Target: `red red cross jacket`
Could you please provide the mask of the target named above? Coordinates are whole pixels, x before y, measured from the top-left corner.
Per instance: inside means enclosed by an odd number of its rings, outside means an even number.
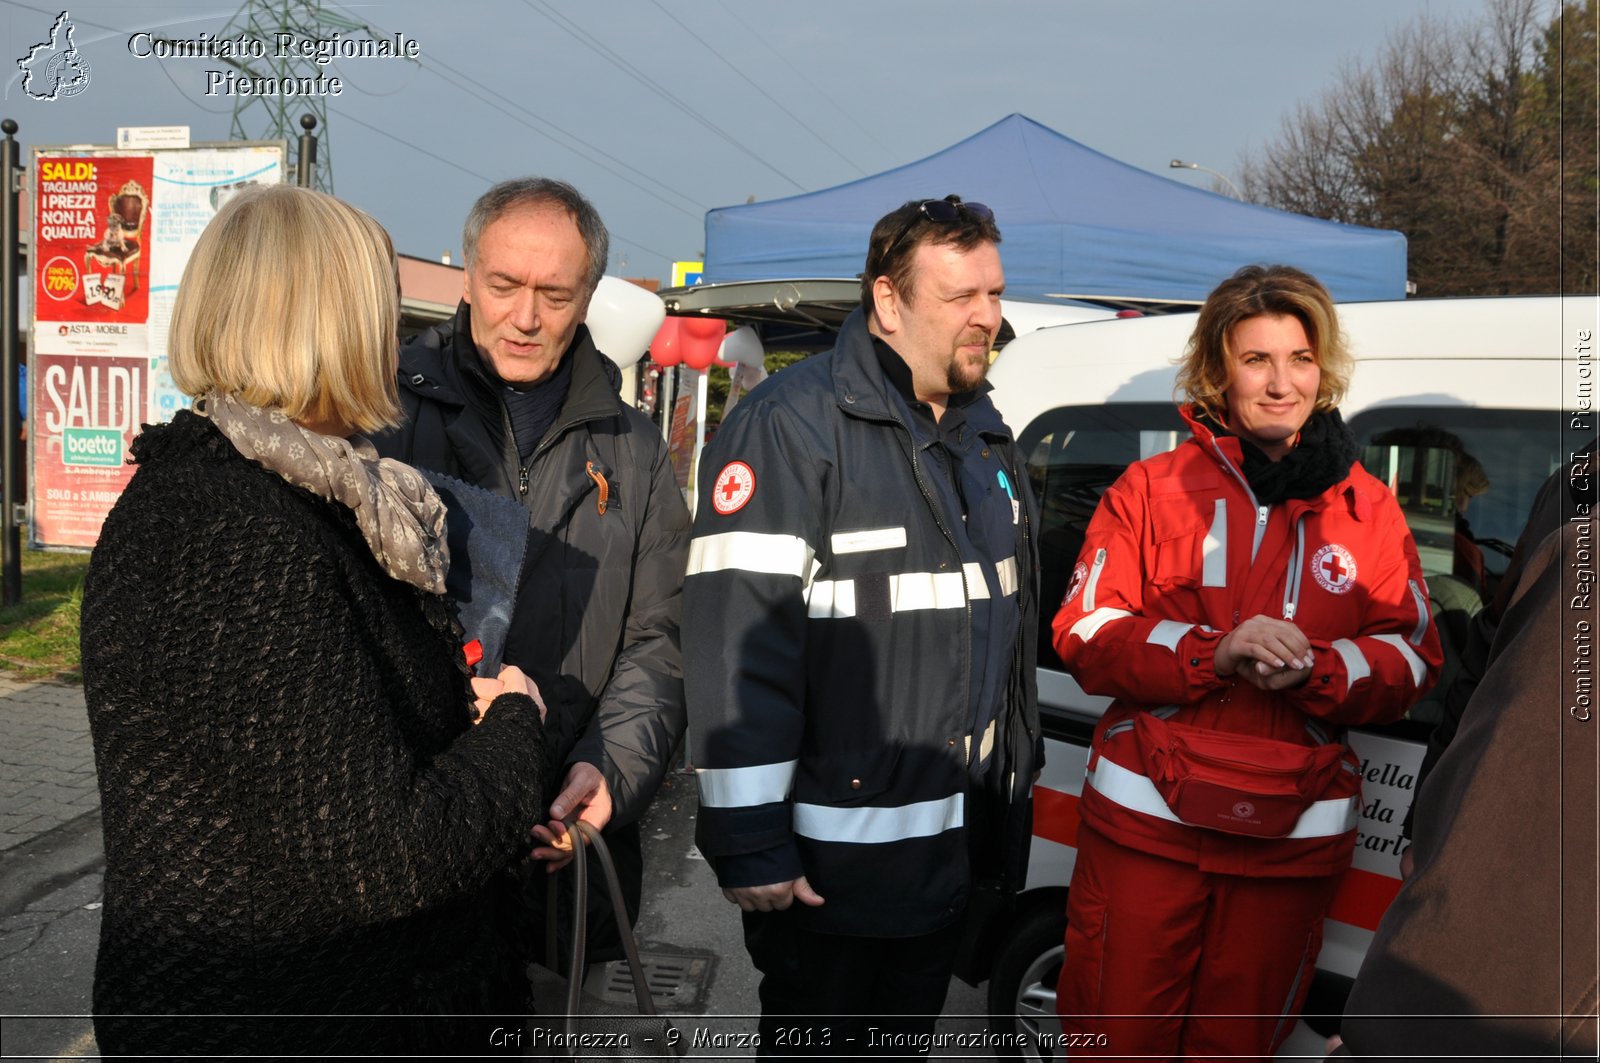
[[[1356,463],[1340,482],[1313,498],[1259,507],[1243,475],[1239,442],[1215,436],[1184,409],[1194,437],[1170,452],[1132,465],[1104,496],[1091,522],[1068,592],[1053,625],[1054,644],[1069,671],[1087,692],[1117,699],[1096,728],[1080,810],[1083,821],[1118,843],[1215,872],[1267,876],[1331,874],[1349,866],[1360,800],[1357,760],[1349,750],[1322,758],[1325,771],[1304,811],[1296,808],[1280,837],[1264,837],[1194,824],[1193,805],[1181,805],[1187,822],[1173,810],[1172,770],[1152,736],[1173,723],[1225,744],[1247,735],[1313,749],[1341,740],[1342,725],[1396,721],[1436,679],[1442,656],[1415,547],[1399,506],[1387,488]],[[1298,688],[1270,693],[1215,672],[1213,654],[1224,634],[1257,614],[1294,621],[1311,641],[1315,662],[1311,677]],[[1220,815],[1255,815],[1251,802],[1224,800]]]

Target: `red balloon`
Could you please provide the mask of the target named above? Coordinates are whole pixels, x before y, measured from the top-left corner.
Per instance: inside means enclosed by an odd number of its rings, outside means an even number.
[[[650,345],[650,353],[653,360],[659,365],[665,367],[673,367],[684,361],[684,350],[681,341],[681,332],[680,327],[683,319],[669,315],[662,323]]]
[[[724,319],[701,317],[686,317],[681,320],[680,342],[682,346],[684,363],[696,370],[704,371],[713,364],[727,330]]]

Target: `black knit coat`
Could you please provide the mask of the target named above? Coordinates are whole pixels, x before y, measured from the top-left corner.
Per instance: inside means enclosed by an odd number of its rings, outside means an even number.
[[[469,721],[470,688],[451,611],[444,601],[387,576],[375,562],[348,509],[315,496],[243,457],[208,420],[182,412],[171,425],[148,428],[133,444],[138,470],[105,523],[84,584],[81,639],[85,691],[103,803],[105,898],[94,991],[96,1039],[105,1053],[391,1054],[481,1050],[495,1022],[396,1018],[454,1013],[514,1015],[526,1009],[526,983],[507,947],[501,919],[507,865],[527,844],[548,774],[537,707],[524,695],[502,695],[475,728]]]

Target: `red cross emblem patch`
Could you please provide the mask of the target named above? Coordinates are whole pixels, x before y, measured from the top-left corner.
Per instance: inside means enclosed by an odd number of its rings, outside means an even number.
[[[1074,568],[1069,586],[1062,604],[1064,606],[1072,602],[1078,595],[1083,588],[1085,580],[1088,574],[1088,567],[1080,561]]]
[[[715,479],[711,499],[714,510],[721,515],[731,515],[743,507],[753,495],[755,487],[755,476],[750,466],[742,461],[733,461],[724,466]]]
[[[1334,594],[1347,594],[1355,585],[1357,573],[1356,560],[1348,549],[1338,544],[1327,544],[1317,551],[1311,561],[1311,572],[1316,581],[1324,590]]]

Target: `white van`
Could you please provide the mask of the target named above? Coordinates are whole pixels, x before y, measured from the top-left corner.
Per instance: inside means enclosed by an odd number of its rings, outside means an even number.
[[[1595,433],[1592,418],[1578,431],[1565,411],[1589,408],[1582,340],[1596,329],[1596,299],[1547,297],[1440,300],[1345,305],[1338,310],[1358,364],[1341,410],[1362,448],[1361,463],[1395,492],[1416,538],[1446,649],[1446,675],[1466,621],[1494,591],[1537,491],[1549,474]],[[1042,594],[1039,689],[1048,763],[1035,789],[1034,841],[1028,883],[1016,906],[967,938],[980,944],[960,974],[974,985],[988,977],[990,1012],[996,1030],[1027,1034],[1056,1031],[1054,987],[1062,956],[1065,903],[1074,865],[1077,810],[1092,727],[1110,699],[1087,696],[1064,670],[1050,646],[1050,620],[1064,594],[1086,527],[1102,493],[1131,462],[1171,449],[1186,437],[1173,400],[1174,368],[1196,319],[1192,313],[1061,326],[1021,335],[1005,348],[992,370],[993,399],[1019,438],[1041,506]],[[1398,890],[1401,834],[1428,730],[1427,698],[1406,720],[1389,728],[1353,731],[1349,741],[1364,761],[1364,807],[1356,856],[1331,909],[1309,1014],[1337,1013],[1383,912]],[[1041,1048],[1031,1058],[1060,1058]]]

